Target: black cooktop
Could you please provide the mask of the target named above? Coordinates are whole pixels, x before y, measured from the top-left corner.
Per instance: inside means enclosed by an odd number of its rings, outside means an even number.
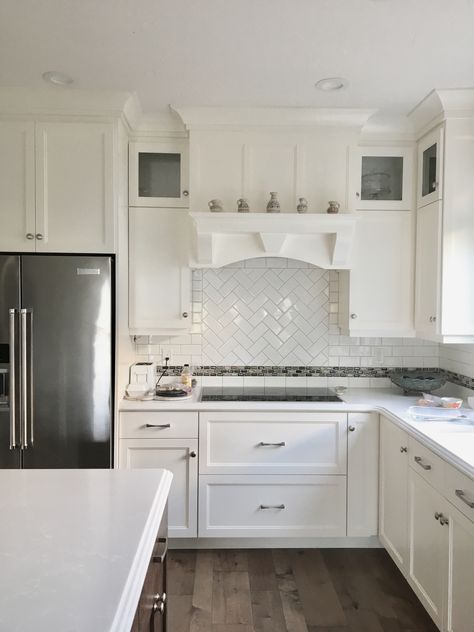
[[[256,402],[260,401],[271,402],[341,402],[342,400],[331,389],[319,388],[265,388],[245,387],[241,388],[235,387],[203,387],[201,401],[239,401]]]

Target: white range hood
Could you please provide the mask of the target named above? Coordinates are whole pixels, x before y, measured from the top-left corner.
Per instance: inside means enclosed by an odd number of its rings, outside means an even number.
[[[300,260],[325,269],[350,269],[350,258],[355,226],[355,215],[348,213],[335,214],[313,213],[304,214],[288,213],[232,213],[190,212],[190,218],[192,223],[193,249],[189,264],[194,268],[215,268],[224,266],[234,262],[259,257],[282,257]]]

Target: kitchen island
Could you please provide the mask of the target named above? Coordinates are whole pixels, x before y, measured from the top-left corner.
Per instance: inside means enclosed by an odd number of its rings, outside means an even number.
[[[172,476],[170,472],[162,469],[132,470],[2,470],[0,475],[0,630],[11,632],[130,632],[160,523],[165,512]]]

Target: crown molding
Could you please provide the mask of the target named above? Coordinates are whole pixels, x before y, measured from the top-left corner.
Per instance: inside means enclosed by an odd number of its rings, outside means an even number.
[[[419,138],[437,124],[448,118],[470,118],[474,117],[474,88],[465,88],[461,89],[449,89],[433,90],[418,104],[408,113],[408,119],[412,122],[417,138]]]
[[[281,128],[301,128],[327,126],[348,127],[361,129],[376,110],[370,109],[328,108],[304,108],[294,107],[280,108],[268,107],[254,108],[171,106],[181,119],[187,130],[233,129],[252,128],[266,129]]]

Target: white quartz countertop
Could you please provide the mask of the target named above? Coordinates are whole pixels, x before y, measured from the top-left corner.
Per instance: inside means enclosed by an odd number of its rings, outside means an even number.
[[[462,411],[468,418],[453,422],[422,422],[413,420],[408,414],[409,407],[417,403],[418,398],[407,396],[392,388],[348,388],[342,396],[343,402],[201,402],[199,388],[195,391],[193,398],[180,401],[150,401],[146,402],[123,400],[120,405],[120,411],[194,411],[236,411],[276,410],[362,412],[376,411],[388,417],[447,461],[474,479],[474,410],[468,409]]]
[[[8,632],[129,632],[170,488],[172,476],[167,470],[146,469],[140,470],[0,470],[0,630]]]

